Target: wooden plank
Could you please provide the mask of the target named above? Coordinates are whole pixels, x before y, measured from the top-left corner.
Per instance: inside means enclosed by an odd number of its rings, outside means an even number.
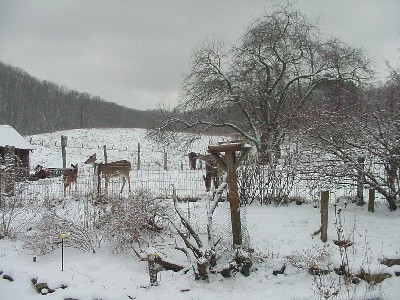
[[[243,143],[226,143],[228,144],[213,145],[209,145],[208,147],[208,151],[211,153],[225,152],[240,151],[242,150],[245,144]]]

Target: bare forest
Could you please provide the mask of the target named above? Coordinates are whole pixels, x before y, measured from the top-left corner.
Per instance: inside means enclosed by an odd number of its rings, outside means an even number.
[[[150,128],[155,113],[150,111],[141,111],[127,108],[86,93],[73,90],[69,88],[57,85],[51,82],[40,80],[20,69],[0,62],[0,124],[11,125],[23,135],[50,132],[60,130],[79,128],[119,128]]]

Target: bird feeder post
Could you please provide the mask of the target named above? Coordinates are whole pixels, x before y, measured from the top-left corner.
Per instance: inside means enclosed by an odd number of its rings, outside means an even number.
[[[60,234],[59,236],[61,240],[61,271],[64,271],[64,240],[66,235],[64,234]]]
[[[221,168],[227,172],[227,177],[229,192],[229,198],[231,214],[231,221],[233,240],[233,248],[239,248],[242,244],[242,237],[240,213],[240,209],[238,195],[237,177],[236,170],[240,163],[248,153],[252,147],[242,142],[231,142],[233,143],[228,143],[216,145],[209,145],[208,151],[215,159]],[[240,156],[236,159],[236,152],[241,152]],[[222,155],[224,152],[224,158]]]

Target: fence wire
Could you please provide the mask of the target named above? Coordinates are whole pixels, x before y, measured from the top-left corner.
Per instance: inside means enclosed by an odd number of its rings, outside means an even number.
[[[143,190],[147,190],[157,197],[166,198],[172,198],[175,194],[180,201],[195,201],[210,195],[206,191],[203,175],[205,175],[204,165],[194,170],[181,163],[169,164],[167,168],[159,163],[152,163],[142,162],[139,169],[135,166],[130,173],[130,180],[131,192],[127,182],[121,194],[122,181],[120,177],[111,177],[106,191],[104,178],[97,176],[92,166],[84,165],[79,167],[77,180],[67,188],[64,195],[64,186],[62,172],[58,172],[54,177],[42,179],[28,180],[28,179],[15,182],[12,190],[18,191],[25,200],[31,202],[37,199],[61,199],[65,197],[71,197],[77,199],[98,193],[126,197],[131,193]],[[295,172],[283,169],[273,170],[266,168],[257,169],[256,179],[252,178],[241,169],[238,170],[239,197],[253,197],[255,201],[264,202],[258,197],[274,197],[283,196],[287,198],[302,198],[304,202],[312,203],[319,201],[321,190],[330,190],[332,200],[342,197],[355,198],[357,183],[353,178],[349,177],[323,178],[319,174],[311,172]],[[6,186],[8,173],[0,172],[0,197],[4,197],[9,193]],[[364,185],[364,195],[368,195],[368,187]],[[382,199],[377,196],[377,200]],[[379,170],[382,171],[382,165]]]

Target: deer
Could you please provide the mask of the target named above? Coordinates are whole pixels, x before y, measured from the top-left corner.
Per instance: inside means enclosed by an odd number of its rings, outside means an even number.
[[[215,188],[218,188],[219,183],[218,172],[218,168],[216,163],[212,157],[211,155],[207,155],[197,154],[197,159],[204,160],[205,164],[206,175],[203,175],[203,177],[205,184],[206,191],[209,192],[211,188],[211,183],[213,182]]]
[[[71,164],[71,168],[63,169],[63,177],[64,195],[65,198],[66,194],[66,190],[69,186],[70,190],[71,188],[72,183],[77,183],[78,173],[78,164],[75,165]]]
[[[126,160],[121,160],[108,163],[101,163],[97,162],[97,156],[95,152],[83,163],[89,164],[94,166],[94,170],[100,178],[101,175],[105,180],[105,191],[107,191],[109,181],[112,177],[116,177],[120,176],[122,180],[122,186],[120,192],[121,194],[123,190],[127,180],[130,193],[131,190],[130,179],[131,163]],[[100,192],[100,180],[98,183],[98,192]]]
[[[189,165],[191,170],[196,170],[196,162],[198,157],[198,153],[193,152],[189,152],[191,153],[188,153],[189,161]]]
[[[49,169],[39,164],[35,167],[35,177],[38,179],[44,179],[50,177],[50,173]]]

